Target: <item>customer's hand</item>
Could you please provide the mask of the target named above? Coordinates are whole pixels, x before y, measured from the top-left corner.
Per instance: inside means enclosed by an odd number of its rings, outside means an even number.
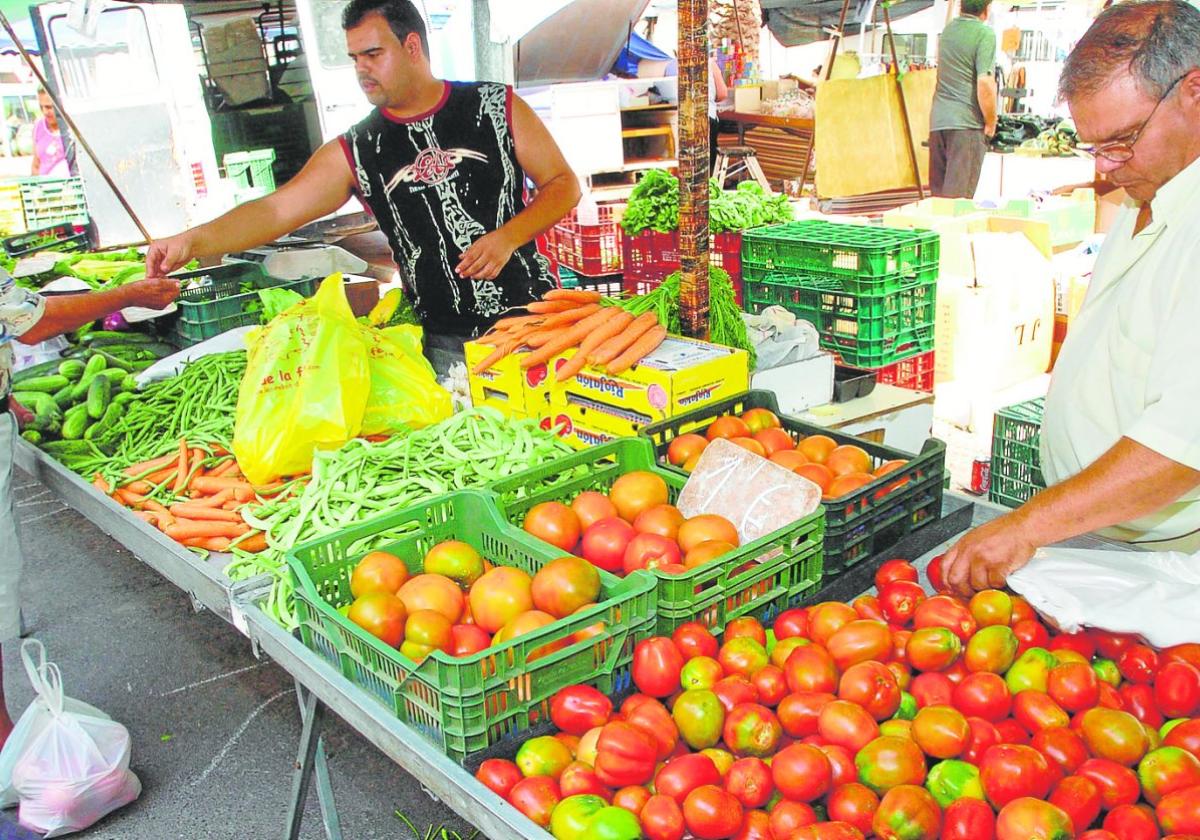
[[[944,580],[954,592],[966,597],[979,590],[1004,587],[1007,576],[1028,563],[1037,547],[1030,538],[1019,514],[1015,512],[1001,517],[969,532],[947,552],[943,561]]]
[[[992,122],[992,123],[985,125],[984,131],[985,137],[988,141],[992,140],[995,137],[997,129],[997,122]]]
[[[7,399],[9,408],[13,414],[18,426],[19,431],[25,429],[34,419],[33,413],[19,402],[16,398],[10,395]]]
[[[458,276],[478,280],[494,280],[511,258],[516,246],[502,230],[489,232],[474,242],[463,254],[455,270]]]
[[[192,231],[186,231],[175,236],[152,242],[146,254],[146,277],[151,278],[162,277],[186,264],[195,257]]]
[[[145,279],[128,284],[125,288],[129,297],[129,305],[140,306],[148,309],[159,310],[164,308],[176,300],[179,294],[180,286],[178,281],[160,277]]]

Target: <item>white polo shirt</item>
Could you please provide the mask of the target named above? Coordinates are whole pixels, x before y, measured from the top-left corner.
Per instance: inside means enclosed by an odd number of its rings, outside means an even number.
[[[1135,236],[1136,206],[1124,207],[1102,246],[1085,301],[1057,360],[1046,401],[1041,440],[1042,467],[1048,484],[1062,483],[1096,460],[1125,436],[1176,462],[1200,471],[1200,159],[1161,188],[1152,203],[1153,221]],[[1151,549],[1200,550],[1200,491],[1198,487],[1161,511],[1103,532],[1107,536],[1142,544]]]

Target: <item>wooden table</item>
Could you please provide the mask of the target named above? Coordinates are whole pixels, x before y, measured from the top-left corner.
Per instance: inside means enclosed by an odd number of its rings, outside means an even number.
[[[737,131],[736,145],[746,145],[754,148],[764,172],[769,180],[776,183],[801,177],[801,169],[815,138],[815,123],[813,119],[775,116],[763,114],[729,111],[718,114],[721,120],[735,123]],[[733,144],[730,137],[726,145]]]

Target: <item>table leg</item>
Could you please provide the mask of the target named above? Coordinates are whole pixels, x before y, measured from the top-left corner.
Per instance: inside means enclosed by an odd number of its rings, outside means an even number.
[[[321,732],[326,707],[314,695],[297,682],[296,689],[301,708],[302,730],[293,778],[292,791],[284,837],[288,840],[298,840],[309,786],[315,769],[317,779],[317,792],[326,835],[329,840],[343,840],[331,786]]]

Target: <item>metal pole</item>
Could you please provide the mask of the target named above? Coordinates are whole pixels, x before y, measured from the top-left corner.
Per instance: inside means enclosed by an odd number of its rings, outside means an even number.
[[[153,238],[133,209],[58,98],[51,89],[42,73],[18,37],[4,12],[0,9],[0,23],[37,79],[41,87],[51,99],[55,107],[64,119],[73,135],[79,142],[138,229],[143,238],[149,241]]]
[[[850,0],[843,0],[837,29],[833,36],[829,58],[824,68],[824,80],[830,80],[848,12]],[[805,151],[801,173],[801,192],[807,180],[809,168],[815,145],[816,121],[816,115],[814,110],[813,128],[810,137],[809,144]],[[814,194],[816,187],[816,182],[814,177]]]
[[[680,206],[679,237],[681,272],[680,304],[682,329],[688,335],[702,339],[708,335],[709,292],[709,234],[708,201],[709,194],[708,53],[708,0],[679,0],[679,80],[680,84],[679,143]]]
[[[906,145],[918,194],[920,200],[924,200],[924,194],[912,130],[907,108],[905,95],[901,83],[899,65],[890,20],[887,2],[881,4],[886,28],[886,36],[889,46],[894,69],[895,83],[898,95],[905,135]]]

